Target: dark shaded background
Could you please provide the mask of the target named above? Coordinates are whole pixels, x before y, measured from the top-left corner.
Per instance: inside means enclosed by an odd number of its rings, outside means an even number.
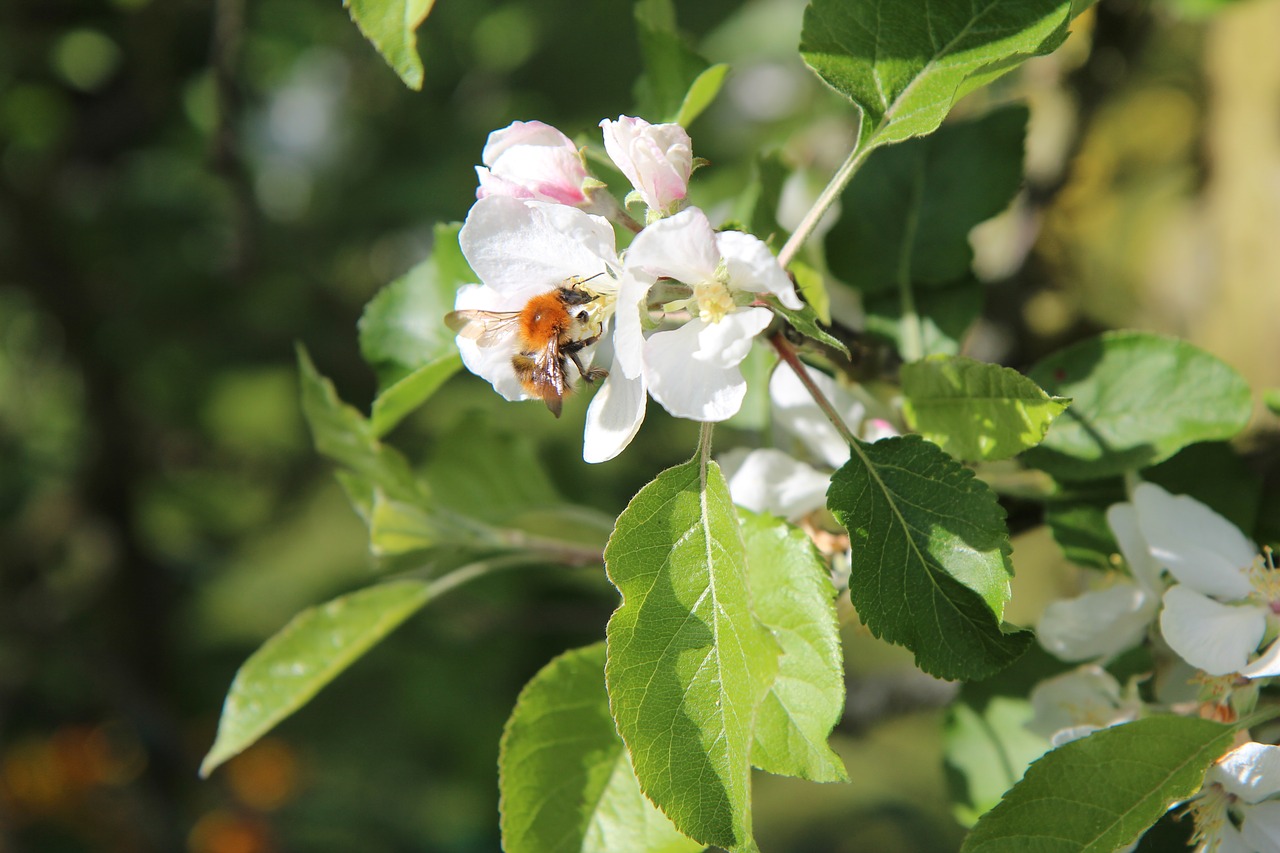
[[[358,355],[354,324],[370,296],[429,252],[432,224],[462,218],[474,195],[474,166],[488,132],[515,119],[540,118],[576,135],[628,110],[639,64],[629,3],[443,1],[421,32],[425,91],[410,93],[361,38],[338,4],[291,0],[13,0],[0,6],[0,851],[494,851],[499,730],[519,688],[555,652],[599,638],[614,599],[600,577],[509,576],[480,583],[402,629],[276,733],[204,782],[195,777],[235,667],[296,611],[372,578],[361,527],[311,448],[297,408],[292,345],[301,340],[348,400],[364,405],[375,385]],[[1254,82],[1253,110],[1276,117],[1280,70],[1259,63],[1238,79],[1229,61],[1252,32],[1274,33],[1276,2],[1239,5],[1218,19],[1191,18],[1185,5],[1104,4],[1063,51],[967,107],[977,111],[995,98],[1030,97],[1037,150],[1027,196],[987,242],[991,304],[972,353],[1017,365],[1091,330],[1124,323],[1184,334],[1228,358],[1257,384],[1280,381],[1273,334],[1252,319],[1280,289],[1268,243],[1277,213],[1228,180],[1240,160],[1276,180],[1280,125],[1257,133],[1253,153],[1229,152],[1232,95]],[[896,713],[937,701],[897,654],[850,630],[851,670],[864,687],[837,742],[854,772],[853,786],[816,788],[769,780],[759,789],[762,835],[774,850],[953,850],[963,832],[948,816],[937,749],[937,712]],[[735,61],[736,83],[694,131],[697,153],[724,167],[707,185],[731,192],[742,152],[783,144],[792,160],[829,171],[852,129],[849,114],[803,75],[794,56],[801,4],[710,0],[678,4],[682,23],[713,59]],[[458,428],[516,433],[534,444],[565,491],[612,512],[660,467],[689,453],[692,432],[655,414],[622,462],[590,470],[580,462],[580,407],[555,424],[534,406],[502,411],[488,388],[461,376],[395,437],[412,458],[423,458]],[[1223,266],[1252,233],[1266,255],[1241,274]],[[1056,581],[1044,575],[1020,614],[1025,623]],[[1210,247],[1181,264],[1169,259],[1190,242]],[[1036,539],[1019,554],[1056,560]],[[829,117],[810,126],[810,104]],[[1228,285],[1244,275],[1244,299]]]

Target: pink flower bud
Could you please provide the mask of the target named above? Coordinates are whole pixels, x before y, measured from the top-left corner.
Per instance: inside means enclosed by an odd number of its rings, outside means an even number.
[[[499,195],[579,206],[588,200],[583,188],[589,177],[581,156],[573,142],[559,130],[542,122],[532,121],[514,123],[490,134],[482,156],[483,166],[475,167],[480,181],[476,198]]]
[[[606,151],[651,210],[673,213],[676,206],[685,199],[693,162],[691,140],[684,128],[672,123],[653,125],[639,118],[620,116],[617,121],[605,120],[601,122]]]

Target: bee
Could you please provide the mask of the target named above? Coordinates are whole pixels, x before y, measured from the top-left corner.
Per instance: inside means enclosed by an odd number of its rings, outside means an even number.
[[[529,394],[542,400],[554,416],[560,417],[563,398],[573,390],[566,375],[567,361],[572,361],[580,376],[589,383],[605,378],[608,374],[605,369],[584,367],[578,355],[582,350],[598,341],[601,335],[598,325],[593,324],[591,308],[600,296],[582,285],[589,279],[573,277],[554,289],[535,295],[518,311],[457,310],[445,315],[444,322],[461,337],[474,340],[481,348],[501,343],[514,335],[518,347],[511,360],[517,379]]]

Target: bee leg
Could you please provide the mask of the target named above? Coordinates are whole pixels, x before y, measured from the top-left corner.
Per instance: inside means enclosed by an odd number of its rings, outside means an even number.
[[[608,371],[601,368],[585,368],[580,360],[576,351],[566,353],[578,369],[579,373],[586,382],[591,383],[608,377]]]

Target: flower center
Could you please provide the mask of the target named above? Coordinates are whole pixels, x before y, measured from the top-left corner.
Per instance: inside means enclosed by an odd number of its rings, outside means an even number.
[[[1196,843],[1206,845],[1206,849],[1213,850],[1220,842],[1225,828],[1230,821],[1228,809],[1233,799],[1220,785],[1210,784],[1205,786],[1200,796],[1192,801],[1188,808],[1195,822],[1195,832],[1193,838]]]
[[[723,282],[716,280],[706,280],[693,285],[693,299],[697,306],[699,319],[706,323],[717,323],[735,309],[735,302],[729,290]]]

